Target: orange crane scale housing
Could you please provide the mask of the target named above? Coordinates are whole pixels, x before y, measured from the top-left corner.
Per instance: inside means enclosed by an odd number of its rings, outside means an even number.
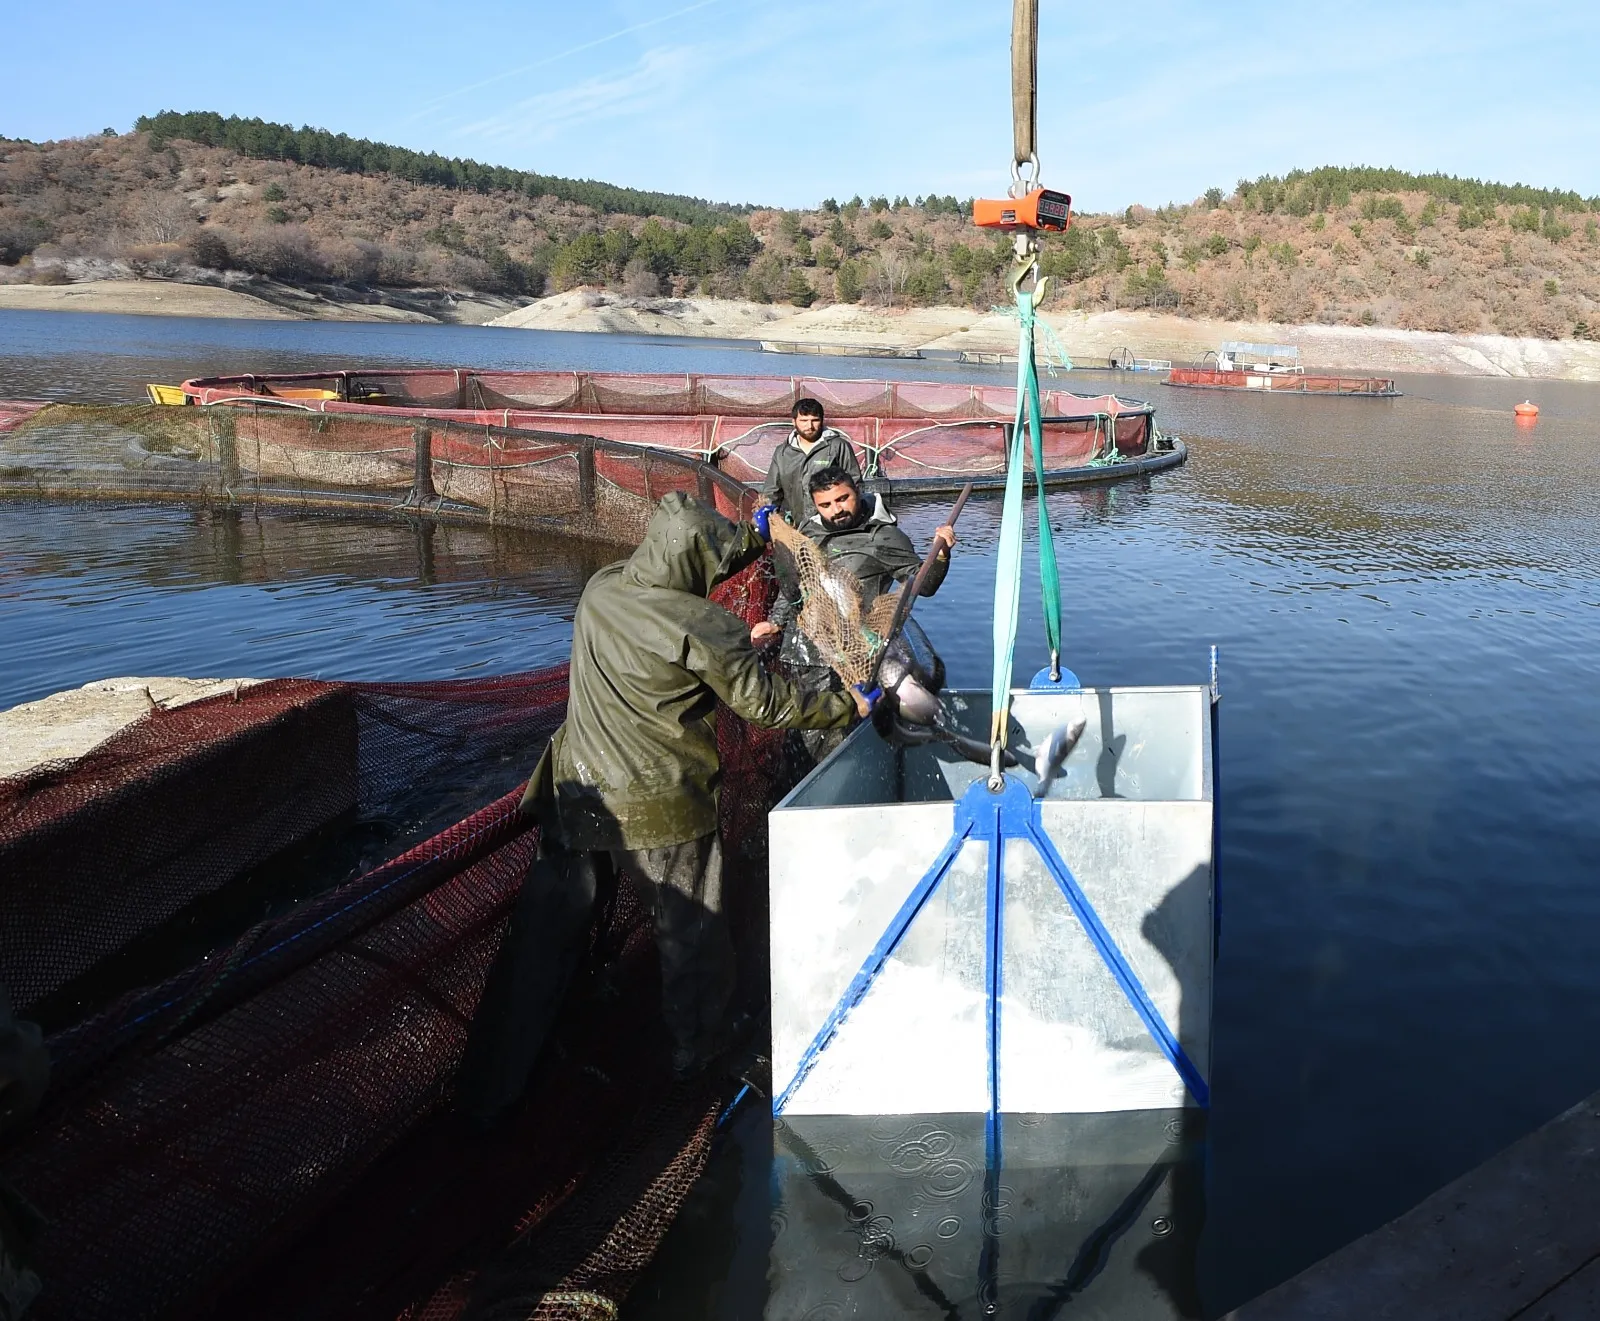
[[[1029,229],[1062,232],[1069,227],[1071,215],[1071,196],[1045,188],[1035,188],[1019,198],[991,199],[975,199],[973,205],[973,222],[978,227],[1006,230]]]

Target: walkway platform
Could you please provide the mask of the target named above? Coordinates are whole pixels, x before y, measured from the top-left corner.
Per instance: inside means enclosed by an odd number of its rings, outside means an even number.
[[[1228,1315],[1227,1321],[1587,1321],[1600,1315],[1600,1093],[1596,1093],[1390,1222]]]

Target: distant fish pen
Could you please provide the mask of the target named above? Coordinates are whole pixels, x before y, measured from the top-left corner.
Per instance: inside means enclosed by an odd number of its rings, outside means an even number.
[[[1178,387],[1219,390],[1255,390],[1268,392],[1333,396],[1396,397],[1399,393],[1392,379],[1305,372],[1297,346],[1235,341],[1226,341],[1191,367],[1172,370],[1165,384]]]
[[[1002,487],[1016,398],[1013,386],[943,382],[690,374],[635,374],[568,371],[492,372],[453,370],[355,370],[324,373],[245,375],[188,380],[181,388],[182,397],[196,404],[242,402],[322,413],[433,418],[457,424],[574,433],[693,457],[746,484],[760,484],[775,450],[789,435],[791,408],[808,396],[824,404],[828,421],[856,445],[875,489],[889,494],[956,490],[969,481],[978,489]],[[1181,442],[1158,431],[1151,404],[1110,394],[1091,396],[1050,389],[1042,393],[1044,466],[1046,486],[1115,479],[1174,466],[1188,454]]]
[[[924,357],[920,349],[913,347],[896,347],[800,341],[785,341],[759,340],[761,351],[789,355],[802,355],[916,360]]]
[[[1224,371],[1200,368],[1174,368],[1164,383],[1176,387],[1219,390],[1243,390],[1280,394],[1389,398],[1398,397],[1400,393],[1392,379],[1351,377],[1291,372],[1273,373],[1242,371]]]

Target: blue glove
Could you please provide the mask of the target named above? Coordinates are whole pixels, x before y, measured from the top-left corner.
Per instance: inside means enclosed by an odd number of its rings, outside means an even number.
[[[881,686],[875,686],[869,689],[862,683],[851,685],[850,692],[857,698],[859,703],[865,703],[865,711],[861,713],[862,718],[868,718],[885,695]]]
[[[753,512],[751,521],[755,529],[764,541],[770,543],[771,539],[770,528],[770,520],[777,511],[773,504],[766,503],[757,507]]]

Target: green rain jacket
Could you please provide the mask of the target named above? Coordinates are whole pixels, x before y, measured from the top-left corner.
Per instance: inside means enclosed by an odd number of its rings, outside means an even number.
[[[721,772],[716,739],[717,699],[754,725],[784,728],[845,728],[857,717],[854,702],[846,693],[805,693],[762,665],[742,619],[705,598],[712,588],[761,556],[764,543],[750,524],[736,524],[679,492],[662,499],[639,547],[628,560],[599,570],[584,589],[575,617],[567,716],[530,782],[522,804],[558,830],[570,850],[649,849],[685,842],[716,830]]]

